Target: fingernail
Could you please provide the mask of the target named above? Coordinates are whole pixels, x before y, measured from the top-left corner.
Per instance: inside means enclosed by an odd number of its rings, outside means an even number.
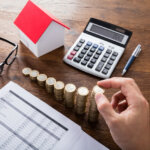
[[[95,98],[96,102],[97,101],[102,97],[102,93],[96,93]]]

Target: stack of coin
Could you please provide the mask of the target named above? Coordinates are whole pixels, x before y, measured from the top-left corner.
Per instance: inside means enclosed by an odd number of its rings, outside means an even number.
[[[54,91],[54,84],[56,83],[56,79],[52,77],[48,77],[50,78],[47,78],[46,83],[46,89],[48,93],[52,94]]]
[[[54,85],[54,94],[57,101],[59,101],[63,100],[64,90],[64,86],[65,86],[63,82],[61,81],[57,81]]]
[[[29,76],[31,71],[32,71],[32,69],[28,67],[27,67],[23,69],[22,72],[24,76]]]
[[[80,89],[79,87],[77,91],[76,102],[76,113],[80,115],[84,114],[85,112],[86,105],[87,99],[89,92],[89,90],[85,87],[80,87]]]
[[[32,70],[30,73],[30,79],[34,81],[38,80],[37,79],[38,74],[39,76],[39,71],[35,70]]]
[[[90,104],[88,116],[88,120],[91,122],[96,122],[98,119],[99,113],[97,109],[97,106],[95,101],[95,97],[96,93],[104,93],[104,90],[98,86],[96,84],[93,88],[90,99]]]
[[[70,84],[66,84],[64,91],[64,95],[65,103],[66,107],[71,108],[74,106],[74,99],[76,88],[77,87],[73,84],[69,83]]]
[[[43,87],[45,86],[45,83],[47,79],[47,75],[43,74],[39,74],[37,77],[38,84]]]

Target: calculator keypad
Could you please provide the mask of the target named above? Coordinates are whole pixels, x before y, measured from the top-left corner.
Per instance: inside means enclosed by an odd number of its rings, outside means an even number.
[[[85,39],[80,39],[78,43],[75,46],[72,51],[68,54],[67,59],[71,61],[73,60],[74,62],[78,64],[86,67],[90,69],[94,69],[96,72],[100,72],[105,75],[107,75],[118,55],[118,51],[117,53],[114,49],[108,48],[107,48],[101,44],[102,45],[99,45],[90,41],[86,41]]]

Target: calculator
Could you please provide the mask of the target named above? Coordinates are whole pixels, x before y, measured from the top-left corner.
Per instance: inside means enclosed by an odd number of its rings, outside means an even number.
[[[90,18],[90,19],[84,30],[80,35],[73,45],[68,51],[64,57],[64,62],[80,70],[98,77],[103,78],[109,78],[114,70],[121,57],[124,52],[126,46],[130,39],[132,35],[132,32],[128,30],[123,28],[94,18]]]

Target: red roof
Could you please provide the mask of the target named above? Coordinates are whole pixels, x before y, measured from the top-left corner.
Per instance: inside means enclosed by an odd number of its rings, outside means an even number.
[[[59,24],[68,29],[70,28],[68,27],[62,23],[60,21],[50,14],[48,14],[41,9],[37,6],[31,1],[29,0],[23,9],[14,22],[15,25],[25,34],[35,43],[36,43],[47,28],[50,24],[53,21]]]

